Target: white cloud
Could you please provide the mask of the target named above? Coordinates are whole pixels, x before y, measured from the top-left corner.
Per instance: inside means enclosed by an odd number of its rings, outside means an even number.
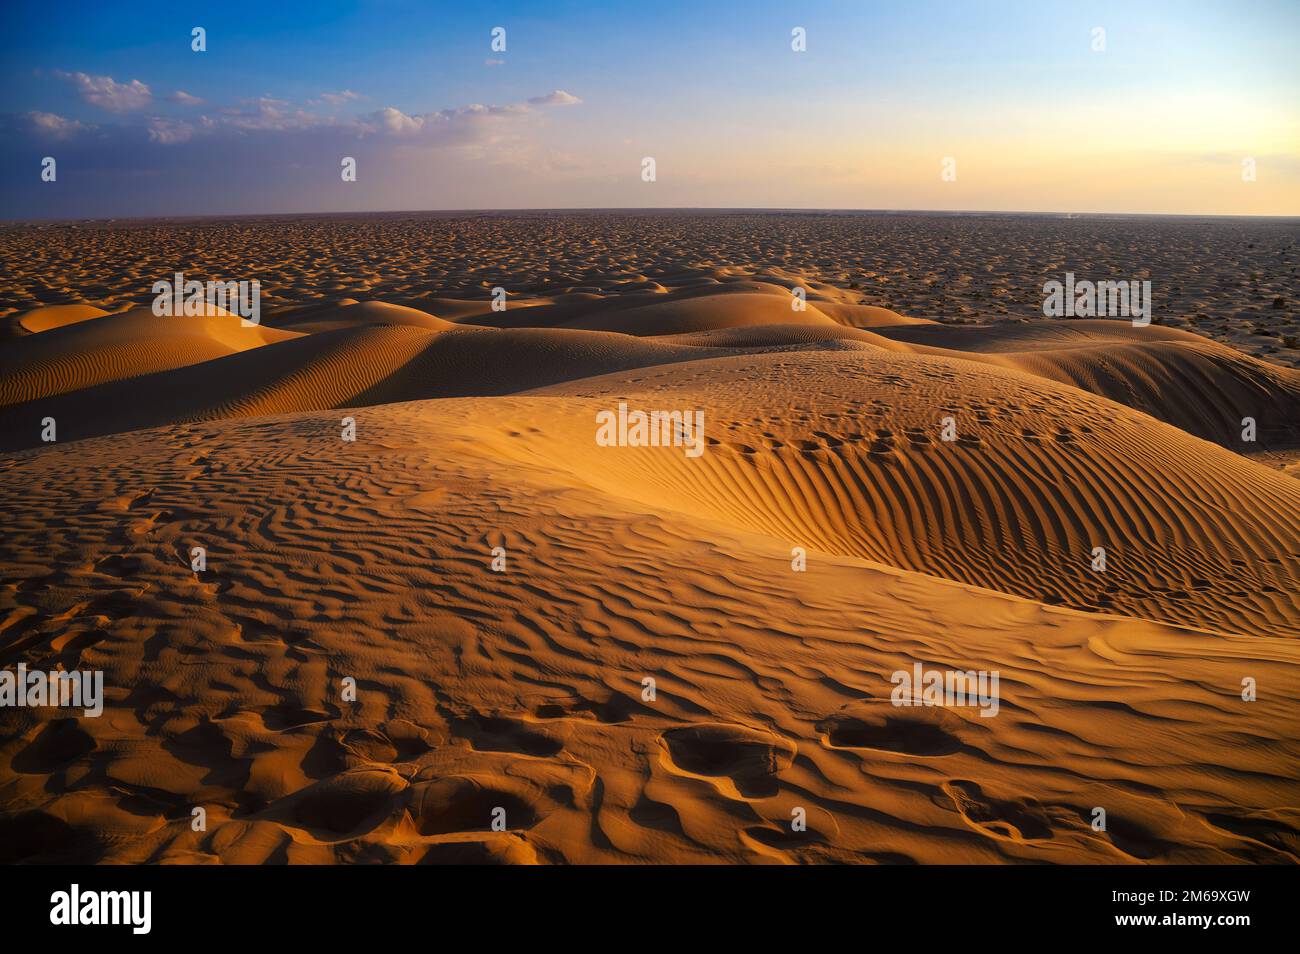
[[[168,146],[189,142],[195,138],[225,134],[294,133],[358,137],[379,136],[425,146],[459,146],[498,143],[518,132],[515,124],[547,107],[573,105],[582,101],[566,91],[557,90],[519,102],[502,105],[476,104],[411,115],[391,105],[363,115],[340,115],[335,109],[311,108],[310,104],[338,106],[367,97],[347,89],[337,92],[326,92],[302,106],[267,95],[213,108],[212,112],[182,120],[153,115],[141,120],[150,143]],[[73,84],[83,100],[117,113],[140,108],[153,101],[149,87],[137,80],[122,84],[109,77],[75,73],[59,73]],[[62,138],[93,127],[49,113],[28,113],[33,129],[47,137]],[[206,104],[206,100],[178,89],[163,99],[189,108]]]
[[[437,139],[449,142],[485,141],[493,136],[492,130],[513,118],[528,115],[536,105],[567,105],[581,101],[560,90],[544,96],[534,97],[526,102],[501,105],[472,104],[462,107],[421,114],[408,115],[390,105],[367,116],[361,127],[361,132],[381,132],[403,137],[417,136],[423,140]]]
[[[189,141],[195,133],[195,127],[190,123],[184,121],[172,120],[159,117],[152,117],[149,122],[148,133],[150,141],[166,145],[170,145]]]
[[[132,80],[127,83],[120,83],[108,76],[91,76],[82,72],[70,73],[56,71],[56,75],[71,82],[83,101],[111,112],[122,112],[142,108],[150,103],[152,99],[150,88],[139,80]]]
[[[402,136],[418,134],[425,139],[440,137],[448,139],[463,140],[485,138],[485,130],[512,117],[521,116],[532,111],[527,103],[512,103],[498,107],[488,107],[480,102],[456,109],[442,109],[432,113],[422,113],[411,116],[393,107],[386,107],[369,114],[368,121],[361,126],[362,133],[386,133]]]
[[[582,102],[579,98],[563,90],[556,90],[546,95],[530,98],[527,103],[536,106],[562,106],[578,104]]]
[[[417,132],[423,128],[427,119],[423,116],[410,116],[391,106],[378,110],[370,116],[378,124],[380,128],[394,134],[401,135]]]
[[[331,105],[341,105],[349,101],[356,100],[363,98],[360,94],[346,89],[338,93],[328,92],[321,93],[318,100],[312,102],[322,101]]]
[[[328,117],[299,108],[286,108],[290,105],[287,101],[268,97],[261,97],[255,100],[245,101],[245,107],[223,107],[218,111],[223,115],[218,124],[245,131],[266,131],[279,132],[311,129],[320,126],[336,125],[336,121]]]
[[[52,113],[34,111],[27,114],[28,118],[37,132],[46,137],[56,139],[66,139],[86,129],[85,125],[78,121],[68,119]]]

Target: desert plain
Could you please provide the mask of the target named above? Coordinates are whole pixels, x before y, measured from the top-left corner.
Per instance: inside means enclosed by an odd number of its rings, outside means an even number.
[[[1300,859],[1300,221],[1262,219],[669,211],[403,214],[9,224],[0,228],[0,667],[103,673],[103,713],[51,707],[0,708],[0,861],[15,863],[1294,863]],[[1043,284],[1066,275],[1151,282],[1153,321],[1043,318]],[[261,317],[155,315],[151,285],[178,272],[195,279],[260,282]],[[702,415],[698,455],[677,446],[605,446],[596,421],[618,407]],[[925,671],[998,673],[998,706],[894,705],[895,673]]]

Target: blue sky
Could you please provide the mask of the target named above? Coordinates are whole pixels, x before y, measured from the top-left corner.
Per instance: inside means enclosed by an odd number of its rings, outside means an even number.
[[[0,198],[5,218],[488,207],[729,206],[1300,214],[1299,2],[1123,2],[565,3],[449,4],[380,0],[366,3],[9,3],[0,32]],[[343,184],[337,171],[342,155],[358,159],[358,181]],[[190,51],[193,26],[207,29],[207,52]],[[57,181],[40,181],[41,159],[58,159]],[[1243,158],[1255,159],[1259,178],[1247,185],[1239,173]],[[807,52],[790,50],[792,27],[807,29]],[[489,49],[493,26],[506,28],[506,52]],[[656,182],[640,179],[644,156],[657,159]],[[944,157],[956,158],[956,180],[939,177]],[[1105,28],[1105,51],[1091,49],[1094,27]]]

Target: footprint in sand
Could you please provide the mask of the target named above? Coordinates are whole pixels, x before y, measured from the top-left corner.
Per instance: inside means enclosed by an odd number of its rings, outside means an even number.
[[[393,812],[397,797],[408,785],[395,771],[385,768],[365,767],[350,770],[315,784],[285,799],[285,811],[282,817],[274,806],[267,815],[288,824],[337,836],[352,835],[374,828]]]
[[[979,785],[972,781],[954,780],[943,783],[942,789],[964,820],[973,828],[990,837],[1018,841],[1051,839],[1053,835],[1052,819],[1033,799],[1001,800],[986,796]]]
[[[680,771],[700,776],[729,778],[740,795],[746,798],[764,798],[776,794],[779,788],[777,776],[791,765],[797,748],[793,743],[771,732],[732,724],[710,723],[667,730],[659,737],[669,764]]]
[[[502,789],[490,782],[466,775],[453,775],[413,784],[407,793],[406,809],[420,835],[435,835],[459,832],[490,832],[495,819],[502,817],[498,809],[505,811],[503,819],[507,831],[531,828],[539,820],[539,813],[533,803],[513,792]]]
[[[13,757],[11,767],[16,772],[27,774],[50,774],[85,756],[96,748],[95,740],[79,726],[77,719],[66,718],[49,721],[30,743]]]
[[[621,694],[611,693],[608,698],[602,701],[591,700],[579,695],[561,699],[553,699],[539,703],[533,709],[531,718],[539,720],[586,719],[593,718],[598,722],[610,724],[623,723],[630,720],[634,709],[646,710],[646,707]]]
[[[782,818],[768,825],[752,826],[744,829],[744,835],[767,848],[794,852],[821,844],[833,844],[839,839],[841,831],[833,813],[819,807],[805,805],[803,823],[805,827],[796,831],[789,818]]]
[[[943,756],[961,750],[964,745],[963,736],[971,730],[967,722],[945,709],[936,707],[896,707],[884,701],[851,703],[817,725],[823,736],[823,742],[830,748],[853,749],[872,749],[918,756]]]
[[[375,728],[359,728],[346,731],[341,740],[341,746],[355,758],[364,762],[383,763],[413,762],[432,749],[429,731],[405,720],[393,720]]]
[[[1277,860],[1279,855],[1293,863],[1300,861],[1300,812],[1282,810],[1243,812],[1236,814],[1210,812],[1205,815],[1205,821],[1212,827],[1229,833],[1249,843],[1261,846],[1268,852],[1258,860]]]
[[[496,716],[487,716],[475,713],[467,717],[454,720],[451,727],[452,735],[467,739],[476,751],[506,752],[539,757],[546,757],[558,754],[564,747],[563,738],[550,728],[537,728],[511,718]]]

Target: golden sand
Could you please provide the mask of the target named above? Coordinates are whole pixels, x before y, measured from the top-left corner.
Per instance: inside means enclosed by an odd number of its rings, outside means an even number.
[[[48,708],[0,708],[0,860],[155,862],[1294,862],[1300,859],[1300,489],[1293,463],[1300,436],[1300,372],[1267,345],[1245,348],[1197,321],[1013,321],[976,304],[1086,223],[1057,221],[982,250],[948,245],[957,220],[880,217],[865,238],[833,215],[824,238],[800,245],[806,217],[576,216],[472,220],[444,217],[51,228],[19,244],[15,282],[84,287],[74,309],[49,294],[12,311],[0,354],[0,663],[104,672],[104,715]],[[160,318],[148,311],[148,283],[179,268],[227,279],[262,277],[270,305],[256,328],[229,316]],[[618,407],[702,410],[704,448],[600,446],[595,421]],[[894,672],[927,669],[999,673],[999,709],[891,706]],[[938,315],[926,278],[967,274],[964,310]],[[1215,273],[1193,282],[1185,265],[1183,295],[1218,303]],[[1165,236],[1171,262],[1190,225],[1172,224]],[[1003,239],[1016,220],[991,218],[979,227]],[[751,255],[723,256],[748,226]],[[866,261],[870,244],[892,247],[888,263]],[[44,418],[57,420],[58,441],[41,441]],[[505,311],[491,309],[495,286],[509,289]],[[792,287],[806,288],[807,309],[792,310]]]

